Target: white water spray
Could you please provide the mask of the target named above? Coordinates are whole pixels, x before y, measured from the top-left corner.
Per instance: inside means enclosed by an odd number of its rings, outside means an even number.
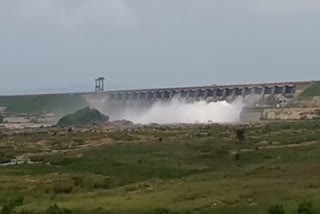
[[[195,102],[191,103],[187,103],[180,100],[175,99],[168,103],[159,102],[152,105],[151,108],[148,108],[144,111],[140,111],[138,113],[132,109],[125,110],[121,116],[122,119],[130,120],[136,123],[146,124],[151,123],[167,124],[174,123],[206,123],[210,122],[217,123],[235,123],[240,121],[240,115],[241,111],[244,106],[243,102],[239,100],[231,103],[224,101],[213,103],[208,103],[204,101]]]

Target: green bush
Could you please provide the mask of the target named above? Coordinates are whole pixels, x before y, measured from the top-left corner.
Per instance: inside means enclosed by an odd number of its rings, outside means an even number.
[[[238,138],[239,142],[241,142],[245,141],[245,135],[244,137],[245,133],[245,129],[237,129],[236,132],[237,140]]]
[[[71,159],[67,157],[63,154],[55,154],[53,155],[44,156],[43,158],[43,162],[46,163],[50,163],[52,165],[65,165],[70,163],[71,161]]]
[[[100,207],[98,208],[97,208],[91,211],[91,213],[98,214],[110,214],[110,212]]]
[[[42,162],[44,160],[44,156],[42,155],[32,155],[29,157],[30,161],[35,162]]]
[[[83,183],[84,179],[84,177],[82,176],[74,176],[70,179],[72,179],[75,185],[75,186],[79,186]]]
[[[72,191],[74,187],[74,185],[72,183],[68,182],[61,182],[56,184],[52,187],[52,190],[55,195],[56,194],[70,194]]]
[[[316,115],[320,116],[320,109],[316,109],[314,112]],[[1,122],[1,118],[0,120]],[[0,117],[1,117],[1,116],[0,115]]]
[[[24,198],[22,197],[18,197],[16,198],[8,201],[7,204],[4,205],[1,210],[1,214],[12,214],[14,212],[15,208],[22,205],[23,204]]]
[[[285,213],[284,209],[282,205],[275,205],[271,206],[268,212],[270,214],[283,214]]]
[[[298,211],[297,209],[298,214],[313,214],[312,207],[312,203],[310,202],[301,202],[298,207]]]
[[[67,115],[60,119],[57,125],[61,127],[76,126],[84,126],[93,124],[98,123],[98,124],[102,124],[108,121],[109,119],[109,117],[105,115],[104,115],[97,110],[95,109],[91,109],[88,107],[81,109],[72,114]]]
[[[154,213],[155,214],[168,214],[171,212],[167,209],[161,208],[159,208],[155,210]]]
[[[64,208],[59,208],[58,205],[54,204],[56,205],[51,206],[46,210],[46,214],[72,214],[72,211]]]
[[[1,152],[0,155],[0,164],[8,163],[12,162],[10,161],[15,157],[10,157],[2,156]]]
[[[23,210],[18,213],[20,214],[35,214],[35,212],[31,210]]]

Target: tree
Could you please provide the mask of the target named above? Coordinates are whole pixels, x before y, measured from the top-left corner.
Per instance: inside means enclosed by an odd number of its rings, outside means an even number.
[[[271,127],[268,123],[265,127],[266,132],[270,135],[268,136],[271,137]]]
[[[243,129],[237,129],[236,133],[237,137],[237,139],[241,142],[245,140],[244,133],[245,135],[245,130]]]
[[[4,118],[1,114],[0,117],[0,123],[4,123]]]

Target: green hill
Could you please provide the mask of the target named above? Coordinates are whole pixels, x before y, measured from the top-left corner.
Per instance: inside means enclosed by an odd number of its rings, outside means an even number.
[[[7,112],[14,113],[54,113],[65,114],[73,112],[78,109],[88,106],[88,104],[80,95],[64,94],[60,94],[58,95],[42,95],[20,96],[4,96],[0,97],[0,106],[7,107]]]
[[[320,96],[320,82],[314,82],[311,86],[306,89],[303,93],[301,93],[299,97],[309,97]]]
[[[73,126],[84,126],[94,124],[102,124],[108,121],[109,119],[109,117],[105,115],[104,115],[97,110],[95,109],[91,109],[88,107],[81,109],[72,114],[69,114],[60,119],[58,123],[58,126],[62,127]]]

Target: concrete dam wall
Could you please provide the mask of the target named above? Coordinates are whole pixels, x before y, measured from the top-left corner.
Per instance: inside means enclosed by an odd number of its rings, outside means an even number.
[[[161,102],[169,102],[175,99],[181,100],[186,103],[201,101],[205,101],[209,103],[223,101],[232,102],[240,98],[245,103],[247,107],[276,107],[285,106],[312,84],[312,82],[284,82],[282,83],[248,84],[238,85],[217,85],[194,87],[172,88],[145,89],[133,90],[125,90],[101,92],[82,94],[82,97],[92,106],[109,115],[114,118],[117,118],[126,108],[134,109],[136,112],[143,111],[154,103]]]
[[[177,102],[185,104],[197,104],[201,101],[210,104],[210,111],[213,109],[219,113],[220,111],[215,104],[223,104],[222,100],[231,103],[237,100],[241,100],[247,108],[267,108],[288,107],[294,104],[301,99],[295,99],[302,94],[312,95],[320,90],[319,82],[313,81],[307,82],[291,82],[235,85],[216,85],[193,87],[167,88],[127,90],[75,93],[29,95],[7,96],[0,96],[0,114],[11,117],[18,116],[30,118],[35,117],[51,117],[58,118],[65,115],[87,106],[93,107],[108,115],[113,119],[125,119],[124,113],[129,111],[133,115],[137,116],[145,114],[154,106],[160,104],[170,105]],[[175,113],[168,110],[168,115],[179,113],[179,111]],[[188,115],[196,115],[193,109]],[[199,105],[198,108],[206,108],[206,105]]]

